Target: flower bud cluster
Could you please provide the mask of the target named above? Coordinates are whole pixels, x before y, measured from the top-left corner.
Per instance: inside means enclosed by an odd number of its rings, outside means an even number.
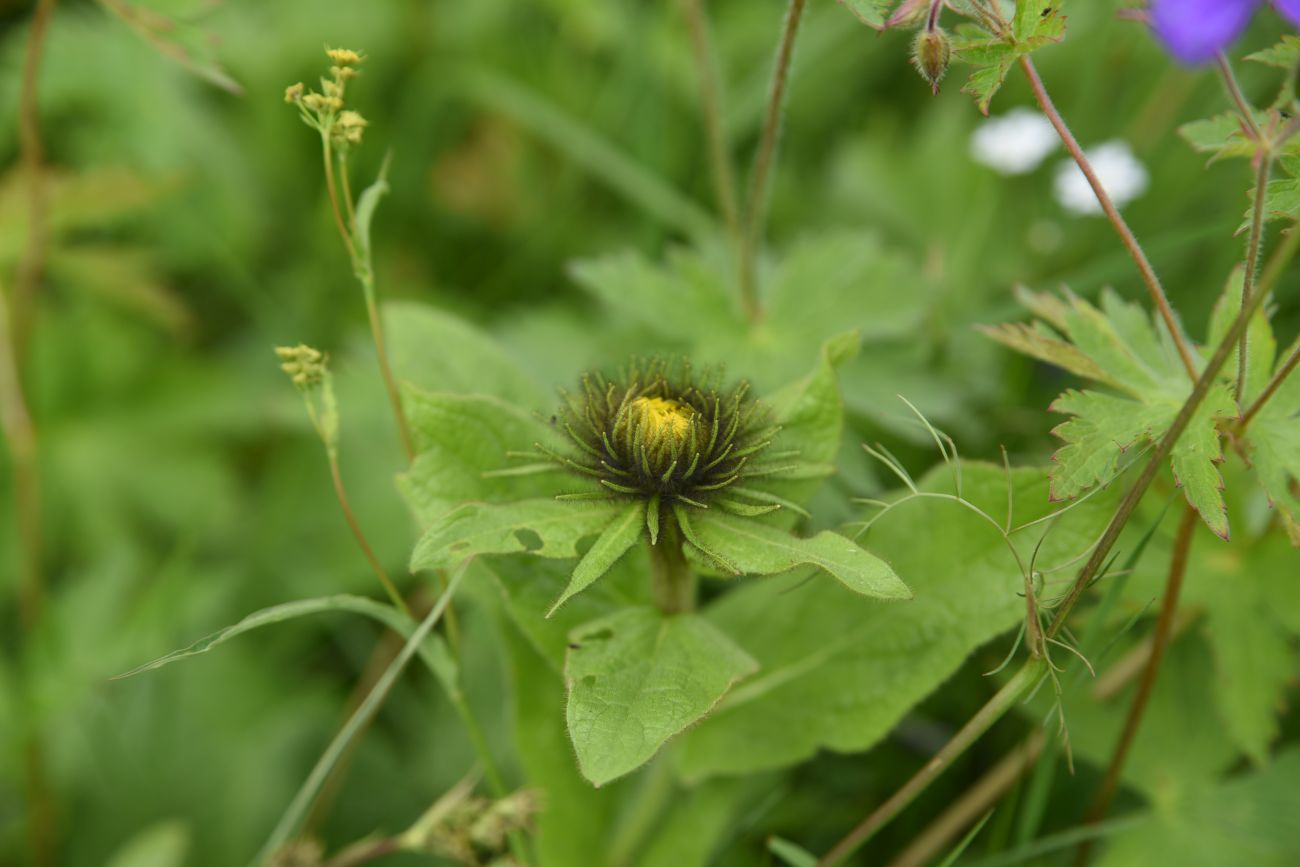
[[[286,103],[298,105],[304,122],[326,135],[333,146],[340,148],[360,144],[367,122],[360,113],[345,108],[346,84],[359,73],[357,68],[366,58],[352,49],[339,48],[327,48],[326,54],[331,63],[329,77],[320,78],[320,91],[310,90],[301,81],[289,86],[284,93]]]

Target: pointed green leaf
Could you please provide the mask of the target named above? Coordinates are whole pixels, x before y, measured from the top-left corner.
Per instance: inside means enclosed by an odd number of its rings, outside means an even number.
[[[631,548],[641,539],[646,522],[646,501],[637,499],[624,505],[624,511],[611,522],[579,561],[572,574],[569,584],[547,613],[549,619],[558,608],[576,594],[584,590],[601,577]]]
[[[470,556],[528,552],[544,558],[578,557],[577,545],[582,539],[602,532],[620,513],[622,505],[613,501],[587,503],[563,502],[552,499],[530,499],[498,504],[467,503],[435,519],[417,544],[411,560],[412,571],[452,566]]]
[[[736,517],[711,510],[707,512],[697,510],[690,516],[695,536],[704,549],[714,552],[746,574],[765,575],[782,573],[801,565],[811,565],[828,573],[858,594],[885,599],[909,599],[912,594],[887,563],[863,549],[850,539],[825,530],[810,538],[799,538],[785,531],[751,519]]]
[[[652,608],[631,608],[574,630],[566,667],[569,698],[565,715],[582,774],[597,787],[626,774],[648,761],[666,741],[705,716],[736,682],[757,670],[755,660],[699,615],[685,614],[668,617]]]

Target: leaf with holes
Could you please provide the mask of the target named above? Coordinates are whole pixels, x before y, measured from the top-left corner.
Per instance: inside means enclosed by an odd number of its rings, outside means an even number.
[[[505,503],[466,503],[434,520],[416,545],[411,561],[412,571],[450,567],[470,556],[508,554],[526,552],[549,558],[566,558],[579,556],[578,543],[605,530],[622,512],[623,504],[614,501],[574,503],[549,499],[528,499]]]
[[[570,694],[565,715],[582,774],[597,787],[641,767],[668,740],[705,716],[736,682],[758,670],[754,659],[704,618],[694,614],[666,616],[653,608],[630,608],[573,630],[565,675]]]

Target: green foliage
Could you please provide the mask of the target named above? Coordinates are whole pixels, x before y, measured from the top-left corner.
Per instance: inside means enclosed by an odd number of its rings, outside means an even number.
[[[1192,383],[1164,324],[1110,292],[1103,292],[1100,309],[1073,295],[1062,302],[1047,296],[1022,296],[1024,303],[1043,320],[1031,327],[1001,326],[984,330],[997,341],[1090,378],[1118,393],[1068,390],[1052,404],[1051,409],[1074,417],[1052,430],[1066,444],[1055,453],[1052,474],[1052,499],[1071,499],[1096,485],[1109,483],[1119,469],[1121,458],[1136,445],[1152,445],[1164,435],[1191,391]],[[1178,486],[1212,531],[1227,539],[1228,521],[1222,493],[1223,483],[1216,465],[1223,460],[1218,424],[1236,413],[1236,405],[1226,384],[1215,384],[1171,452],[1170,461]]]
[[[666,616],[652,608],[629,608],[574,630],[565,668],[569,694],[565,715],[582,774],[597,787],[631,771],[650,759],[663,743],[706,715],[736,682],[754,673],[758,663],[706,620],[694,614]]]
[[[868,542],[912,588],[913,600],[887,605],[857,595],[830,581],[805,581],[801,575],[751,582],[726,595],[706,611],[707,618],[759,660],[760,672],[732,692],[711,716],[684,736],[677,755],[677,768],[688,780],[783,767],[807,758],[821,748],[844,752],[866,750],[886,734],[906,711],[950,677],[975,649],[1024,618],[1023,577],[999,530],[957,502],[920,498],[902,502],[875,522]],[[1049,514],[1046,480],[1039,470],[1015,470],[1009,479],[1001,468],[974,463],[963,467],[963,496],[992,515],[1005,515],[1010,481],[1018,527]],[[1026,561],[1041,538],[1037,566],[1045,571],[1073,559],[1098,531],[1108,507],[1094,499],[1058,517],[1045,539],[1042,524],[1012,534],[1013,545]],[[952,491],[952,477],[945,468],[931,473],[920,486],[923,492]],[[943,527],[944,545],[932,544],[934,527]]]
[[[684,519],[688,539],[712,560],[733,574],[769,575],[783,573],[803,564],[813,565],[831,575],[857,594],[888,599],[909,599],[911,593],[886,562],[866,551],[844,536],[824,531],[811,538],[802,539],[761,523],[716,513],[702,513],[696,517]]]
[[[1294,863],[1300,856],[1300,838],[1294,818],[1300,811],[1300,797],[1293,782],[1300,771],[1300,753],[1292,750],[1278,757],[1270,768],[1177,798],[1158,801],[1153,820],[1115,837],[1097,863],[1103,867],[1133,867],[1164,862],[1200,867],[1247,863],[1277,867]]]
[[[972,96],[981,112],[987,114],[992,100],[1004,83],[1011,68],[1018,60],[1045,46],[1059,42],[1064,38],[1065,17],[1060,10],[1060,0],[1018,0],[1010,28],[994,33],[978,25],[965,25],[958,30],[953,46],[954,58],[975,67],[961,91]]]

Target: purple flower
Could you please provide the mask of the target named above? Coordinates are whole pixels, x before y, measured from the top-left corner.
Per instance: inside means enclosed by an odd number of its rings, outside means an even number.
[[[1170,52],[1179,60],[1187,64],[1198,64],[1209,60],[1233,41],[1245,28],[1252,14],[1266,2],[1270,3],[1292,24],[1300,26],[1300,0],[1151,0],[1151,13],[1155,31]]]

